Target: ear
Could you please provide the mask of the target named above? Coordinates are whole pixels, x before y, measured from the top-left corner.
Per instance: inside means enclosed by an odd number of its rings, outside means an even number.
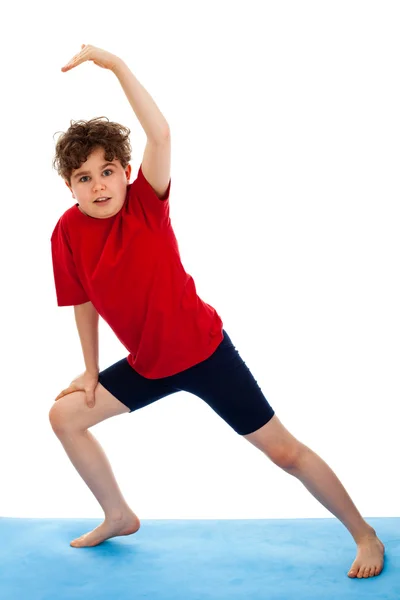
[[[127,180],[128,185],[129,183],[132,169],[131,164],[128,164],[125,170],[125,173]]]
[[[64,181],[66,185],[69,189],[71,192],[74,199],[75,199],[75,197],[71,187],[65,179]]]

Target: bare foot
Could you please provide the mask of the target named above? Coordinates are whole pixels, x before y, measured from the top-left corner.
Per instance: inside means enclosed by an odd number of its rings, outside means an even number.
[[[352,578],[366,578],[379,575],[383,569],[385,548],[384,545],[377,536],[372,534],[372,535],[365,538],[356,545],[358,549],[356,558],[351,567],[351,568],[347,575]]]
[[[93,530],[74,540],[69,544],[73,547],[90,547],[98,545],[112,537],[132,534],[137,532],[140,527],[140,519],[132,512],[125,514],[121,519],[105,519],[104,522]]]

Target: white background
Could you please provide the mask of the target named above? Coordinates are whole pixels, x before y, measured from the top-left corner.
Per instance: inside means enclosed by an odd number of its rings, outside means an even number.
[[[102,509],[69,460],[47,417],[56,395],[85,369],[72,307],[57,307],[52,270],[50,236],[58,219],[75,201],[52,165],[56,139],[75,120],[104,116],[131,128],[133,177],[141,164],[146,137],[114,74],[88,62],[64,74],[61,69],[85,42],[120,55],[154,99],[170,125],[172,140],[170,215],[186,271],[194,277],[199,296],[218,310],[227,332],[283,423],[295,436],[322,456],[339,476],[364,517],[399,516],[398,459],[400,380],[399,258],[400,254],[399,165],[400,154],[399,3],[376,1],[109,2],[97,2],[13,3],[3,15],[2,63],[1,224],[1,473],[0,515],[18,517],[103,517]],[[181,392],[141,410],[105,421],[91,430],[105,449],[126,499],[140,518],[294,518],[331,516],[296,479],[288,475],[237,434],[198,397]],[[100,323],[100,366],[101,370],[129,354],[102,319]]]

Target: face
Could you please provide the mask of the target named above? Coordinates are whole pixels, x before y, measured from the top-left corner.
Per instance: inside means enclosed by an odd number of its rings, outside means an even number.
[[[104,149],[100,147],[93,150],[87,160],[77,169],[72,172],[71,177],[71,185],[65,182],[72,193],[73,198],[78,202],[80,211],[91,217],[101,219],[110,217],[118,213],[121,209],[124,203],[131,173],[131,165],[129,164],[124,171],[118,159],[114,159],[112,162],[108,163],[104,156]],[[110,200],[103,202],[96,202],[97,199],[102,197],[109,197]]]

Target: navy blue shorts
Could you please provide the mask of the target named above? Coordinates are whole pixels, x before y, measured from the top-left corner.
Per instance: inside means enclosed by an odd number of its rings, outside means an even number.
[[[184,391],[194,394],[203,400],[240,435],[252,433],[268,422],[275,414],[254,377],[234,346],[225,330],[223,329],[224,339],[209,358],[183,371],[171,376],[155,379],[145,378],[133,369],[125,358],[112,365],[99,373],[99,382],[114,396],[133,411],[140,409],[164,397],[180,391]]]

